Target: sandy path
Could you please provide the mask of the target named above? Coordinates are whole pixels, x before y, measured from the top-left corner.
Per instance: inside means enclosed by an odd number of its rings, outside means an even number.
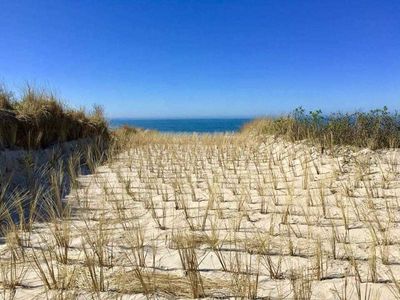
[[[295,144],[270,138],[262,140],[236,135],[211,137],[161,136],[143,140],[108,164],[98,168],[96,174],[79,177],[80,186],[67,197],[72,209],[71,216],[63,221],[36,224],[32,232],[17,232],[8,237],[8,243],[2,247],[2,283],[10,282],[13,272],[20,277],[13,295],[17,298],[55,298],[145,298],[146,292],[169,298],[216,297],[324,299],[373,299],[395,299],[393,278],[400,279],[399,223],[400,219],[399,192],[399,151],[392,151],[347,153],[336,157],[325,155],[301,143]],[[8,290],[2,296],[11,297]],[[16,266],[6,262],[14,260]]]

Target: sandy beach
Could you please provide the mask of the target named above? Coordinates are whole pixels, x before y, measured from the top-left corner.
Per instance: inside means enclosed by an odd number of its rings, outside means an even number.
[[[357,151],[344,148],[336,155],[324,154],[303,142],[293,143],[270,137],[252,137],[248,135],[158,135],[134,137],[131,147],[97,169],[93,175],[79,176],[79,187],[72,190],[66,199],[70,207],[68,217],[35,224],[31,231],[15,231],[6,236],[6,243],[1,246],[1,266],[0,281],[3,285],[2,297],[19,299],[34,298],[82,299],[95,298],[107,299],[176,298],[207,298],[338,299],[394,299],[400,295],[392,279],[400,276],[399,226],[399,150]],[[18,276],[18,283],[13,296],[3,287]]]

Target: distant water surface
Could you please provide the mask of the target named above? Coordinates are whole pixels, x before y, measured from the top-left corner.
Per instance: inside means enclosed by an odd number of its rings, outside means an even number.
[[[111,119],[110,124],[112,128],[116,128],[125,125],[155,130],[162,132],[174,132],[197,133],[206,133],[229,132],[237,132],[243,125],[252,120],[249,118],[239,118],[231,119],[215,118],[211,119]]]

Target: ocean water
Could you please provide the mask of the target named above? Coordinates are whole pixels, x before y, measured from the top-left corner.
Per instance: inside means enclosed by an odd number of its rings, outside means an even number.
[[[237,132],[243,125],[252,120],[249,118],[237,118],[233,119],[213,118],[207,119],[111,119],[110,124],[112,128],[116,128],[125,125],[155,130],[162,132],[171,132],[194,133],[207,133],[230,132]]]

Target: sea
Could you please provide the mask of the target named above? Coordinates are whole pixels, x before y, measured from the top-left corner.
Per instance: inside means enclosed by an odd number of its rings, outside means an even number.
[[[252,120],[251,118],[213,118],[191,119],[132,119],[124,118],[126,119],[119,118],[121,119],[111,119],[110,124],[111,128],[117,128],[126,125],[163,132],[178,133],[212,133],[235,132],[239,131],[244,124]]]

